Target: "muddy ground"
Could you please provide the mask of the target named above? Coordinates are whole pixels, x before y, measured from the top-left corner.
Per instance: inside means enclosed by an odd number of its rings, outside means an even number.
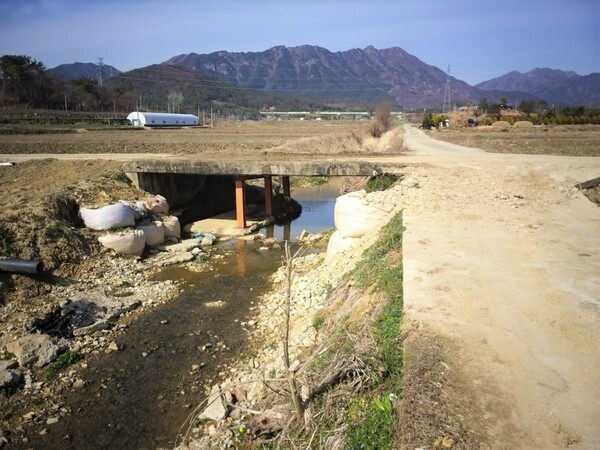
[[[100,248],[93,235],[78,227],[74,205],[98,205],[120,200],[136,201],[148,195],[129,185],[120,171],[121,162],[108,159],[67,160],[55,159],[26,160],[30,154],[42,159],[44,154],[69,155],[88,153],[103,155],[113,153],[200,154],[212,157],[231,155],[284,157],[288,154],[309,158],[312,154],[346,156],[398,155],[418,169],[411,169],[416,185],[428,183],[427,196],[414,199],[418,211],[426,211],[427,204],[453,205],[444,183],[463,179],[462,191],[455,184],[463,209],[469,200],[460,194],[481,181],[474,166],[466,178],[461,167],[475,164],[454,159],[450,162],[443,158],[436,166],[428,167],[437,158],[411,161],[420,151],[403,148],[397,133],[386,142],[376,141],[366,135],[368,124],[360,122],[223,122],[213,129],[176,130],[85,129],[84,125],[70,133],[28,134],[4,129],[0,135],[0,163],[10,153],[18,163],[13,167],[0,167],[0,254],[11,257],[43,259],[52,274],[48,279],[4,274],[0,279],[0,302],[3,326],[1,338],[7,339],[24,332],[28,319],[51,308],[61,298],[56,292],[56,280],[69,280],[68,285],[81,287],[92,283],[106,271],[106,262],[115,258]],[[416,411],[415,419],[426,417],[430,424],[417,423],[413,444],[422,443],[426,436],[439,438],[438,428],[458,421],[435,415],[440,394],[453,413],[466,419],[475,433],[484,433],[469,442],[489,442],[492,448],[527,448],[578,444],[587,449],[594,433],[575,430],[558,420],[551,422],[548,429],[556,428],[553,437],[538,437],[546,429],[538,423],[523,421],[525,429],[511,428],[515,422],[506,411],[506,402],[498,402],[498,392],[487,392],[487,406],[478,399],[476,386],[468,382],[474,366],[441,376],[437,359],[427,367],[427,361],[419,359],[424,366],[414,365],[421,370],[436,370],[440,379],[428,385],[417,377],[407,377],[417,386],[421,383],[433,392],[441,379],[447,384],[446,388],[422,402],[426,411]],[[495,152],[587,156],[600,156],[600,127],[582,127],[574,126],[537,130],[502,130],[484,129],[446,130],[429,133],[433,137]],[[408,308],[418,309],[408,344],[418,354],[421,348],[436,349],[440,340],[451,339],[434,353],[452,352],[450,359],[470,358],[467,351],[481,351],[468,346],[450,330],[429,317],[438,306],[418,307],[409,302]],[[494,202],[507,202],[508,207],[519,208],[521,200],[535,202],[543,210],[544,202],[559,200],[529,193],[542,177],[510,190],[500,183],[491,195]],[[423,337],[434,331],[431,340],[414,338],[424,318],[435,325],[423,330]],[[10,417],[2,417],[4,429],[11,429],[19,415],[19,410],[13,410]],[[527,403],[520,404],[515,413],[521,420],[527,406],[535,405],[536,398],[530,396]],[[486,373],[494,370],[492,354],[490,363],[477,379],[488,389]],[[541,217],[521,225],[533,230],[542,227]],[[445,292],[443,284],[429,286],[430,292]],[[515,387],[515,392],[525,394],[528,384]],[[592,248],[583,254],[596,255],[599,248]],[[487,423],[476,416],[484,410]],[[17,394],[2,401],[18,400]],[[61,295],[70,287],[60,286]],[[518,366],[508,365],[509,370],[519,370]],[[569,168],[573,164],[566,160],[564,164]],[[505,180],[514,180],[510,173]],[[458,165],[449,172],[448,166]],[[591,339],[598,339],[595,331]],[[124,260],[123,265],[134,264]]]

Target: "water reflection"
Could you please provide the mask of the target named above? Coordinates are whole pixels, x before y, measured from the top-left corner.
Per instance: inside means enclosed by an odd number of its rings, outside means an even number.
[[[334,210],[336,197],[341,195],[344,183],[343,177],[334,177],[328,182],[321,185],[302,188],[295,188],[292,192],[292,197],[302,205],[302,213],[297,219],[289,223],[282,225],[273,225],[266,228],[266,236],[272,238],[283,241],[286,240],[290,241],[297,238],[305,230],[310,233],[316,233],[334,227]]]

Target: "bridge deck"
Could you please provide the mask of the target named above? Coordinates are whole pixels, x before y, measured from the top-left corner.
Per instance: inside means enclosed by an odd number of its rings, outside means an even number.
[[[269,175],[292,176],[369,176],[384,173],[399,173],[401,166],[397,164],[388,166],[375,161],[363,160],[354,160],[318,159],[312,160],[259,160],[215,159],[207,160],[173,159],[163,160],[159,159],[153,160],[142,160],[125,163],[124,168],[127,173],[163,173],[186,174],[243,176],[264,176]]]
[[[341,159],[330,158],[326,159],[316,157],[312,159],[286,160],[232,159],[152,159],[133,161],[124,164],[123,169],[130,174],[151,174],[212,175],[231,176],[235,177],[236,204],[237,224],[239,228],[246,228],[245,199],[245,193],[244,180],[249,178],[264,177],[266,215],[272,215],[273,196],[271,176],[281,176],[283,183],[283,191],[285,195],[290,196],[289,177],[294,176],[372,176],[384,173],[400,173],[402,165],[396,164],[386,165],[376,161],[363,159],[351,160],[347,158]]]

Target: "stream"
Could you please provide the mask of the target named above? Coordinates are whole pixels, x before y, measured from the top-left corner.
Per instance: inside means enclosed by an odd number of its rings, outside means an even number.
[[[260,241],[233,240],[223,243],[215,250],[224,252],[225,258],[208,261],[211,269],[196,273],[180,265],[166,267],[156,278],[160,280],[175,279],[183,281],[185,293],[170,302],[144,313],[131,323],[124,332],[115,338],[120,350],[90,361],[79,376],[86,381],[86,388],[81,390],[63,390],[60,401],[72,412],[57,423],[44,427],[47,432],[32,428],[27,430],[28,448],[42,449],[142,449],[173,448],[180,427],[205,396],[205,388],[219,381],[220,374],[228,364],[243,355],[248,343],[248,334],[240,323],[251,318],[253,308],[258,300],[270,287],[270,276],[281,265],[282,249],[264,250]],[[334,226],[333,213],[336,196],[340,194],[338,182],[324,185],[296,190],[292,195],[304,207],[301,216],[289,225],[276,225],[266,231],[267,236],[292,242],[304,231],[316,233]]]

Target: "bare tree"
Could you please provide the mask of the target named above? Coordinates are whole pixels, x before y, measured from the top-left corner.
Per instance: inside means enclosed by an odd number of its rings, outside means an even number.
[[[167,94],[168,104],[168,108],[169,112],[175,113],[177,111],[178,113],[180,105],[183,103],[183,95],[181,92],[171,91]]]
[[[288,385],[296,413],[297,420],[301,422],[304,420],[304,406],[298,388],[295,371],[290,369],[290,357],[289,353],[290,331],[291,303],[292,294],[291,293],[293,262],[296,255],[292,255],[290,248],[289,242],[285,240],[285,252],[283,262],[286,272],[286,290],[284,312],[285,316],[283,349],[284,363]]]
[[[392,123],[391,108],[391,104],[387,101],[383,101],[376,106],[375,113],[375,122],[371,127],[370,132],[373,137],[379,137],[391,128]]]

